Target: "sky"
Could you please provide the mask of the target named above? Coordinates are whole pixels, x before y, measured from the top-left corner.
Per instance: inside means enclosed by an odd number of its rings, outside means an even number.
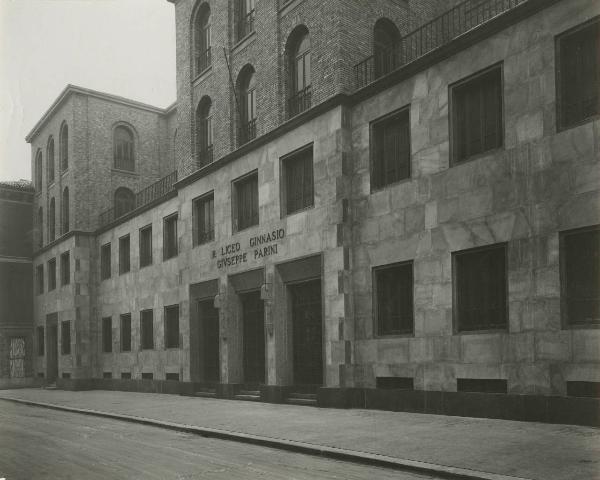
[[[163,108],[176,100],[175,57],[175,23],[174,6],[166,0],[0,0],[0,180],[31,179],[31,149],[24,139],[67,84],[72,84],[133,99]]]

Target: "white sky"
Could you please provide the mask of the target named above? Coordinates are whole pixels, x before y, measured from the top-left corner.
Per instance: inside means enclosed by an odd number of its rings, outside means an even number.
[[[31,179],[30,162],[30,145],[25,142],[24,138],[68,83],[126,97],[160,107],[166,107],[176,100],[175,71],[175,31],[174,6],[166,0],[0,0],[0,180]]]

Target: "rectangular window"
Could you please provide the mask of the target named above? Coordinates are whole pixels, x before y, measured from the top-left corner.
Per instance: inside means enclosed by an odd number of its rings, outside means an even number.
[[[507,380],[501,379],[479,379],[457,378],[457,391],[460,392],[485,393],[498,393],[507,394]]]
[[[153,378],[153,373],[142,373],[142,379],[147,380],[152,380]]]
[[[310,148],[305,148],[282,159],[282,170],[283,178],[282,185],[284,189],[282,203],[284,214],[288,215],[293,213],[314,206],[313,150],[312,145]]]
[[[470,331],[506,329],[508,324],[507,311],[506,243],[481,248],[477,248],[453,253],[454,285],[454,303],[455,326],[458,331]]]
[[[102,246],[100,254],[101,258],[101,278],[102,280],[111,278],[111,244],[109,243]]]
[[[152,245],[152,225],[149,225],[139,230],[139,241],[140,263],[140,268],[153,264]]]
[[[233,231],[240,231],[255,225],[259,224],[258,197],[258,174],[256,171],[238,180],[234,181],[234,213],[233,218],[234,220]]]
[[[404,179],[410,178],[411,174],[410,123],[409,116],[409,108],[407,107],[398,112],[394,113],[372,123],[370,135],[371,153],[371,189],[376,190]]]
[[[378,335],[388,335],[409,334],[413,333],[414,326],[413,311],[413,261],[388,266],[378,267],[373,270],[374,284],[375,311],[377,322],[377,329]]]
[[[561,275],[561,307],[564,326],[579,326],[600,325],[600,225],[581,229],[573,230],[560,233],[560,243],[561,257],[560,261]]]
[[[121,379],[131,379],[131,372],[122,372],[121,375]]]
[[[61,324],[61,352],[64,356],[71,353],[71,340],[70,321],[62,321]]]
[[[108,353],[112,352],[112,317],[106,317],[102,319],[102,350],[104,353]]]
[[[60,258],[61,258],[61,285],[68,285],[70,282],[70,252],[68,251],[62,254]]]
[[[37,294],[39,295],[44,293],[44,268],[43,264],[36,266],[36,284],[37,288],[36,289]]]
[[[131,314],[120,314],[120,322],[121,352],[127,352],[131,351]]]
[[[37,335],[38,355],[42,357],[45,353],[45,344],[44,331],[44,327],[42,326],[38,326],[36,332],[37,330]]]
[[[477,74],[450,87],[451,96],[452,126],[452,163],[457,164],[475,155],[501,147],[503,143],[502,75],[502,67],[498,65]]]
[[[165,348],[179,348],[179,308],[178,304],[177,305],[165,307],[164,313],[165,323]]]
[[[163,222],[163,259],[166,260],[178,255],[177,226],[178,215],[176,213],[165,218]]]
[[[376,377],[376,389],[391,389],[410,390],[414,390],[414,379],[411,377]]]
[[[179,381],[179,374],[177,373],[166,373],[166,380],[175,381]]]
[[[214,194],[212,192],[193,201],[193,240],[194,246],[203,244],[214,240]]]
[[[582,381],[566,381],[567,391],[567,396],[581,397],[600,398],[600,382]]]
[[[71,373],[69,372],[63,372],[62,374],[62,378],[65,379],[70,379],[71,377]]]
[[[103,372],[103,379],[112,379],[112,372]]]
[[[556,43],[557,81],[558,130],[564,129],[579,124],[600,114],[600,21],[596,18],[557,37]]]
[[[143,349],[150,350],[154,348],[153,327],[153,310],[146,310],[141,312],[140,320],[141,324],[140,326],[141,334],[141,348]]]
[[[125,235],[119,239],[119,274],[123,274],[130,271],[130,235]]]
[[[48,291],[53,291],[56,287],[56,259],[54,258],[48,261]]]

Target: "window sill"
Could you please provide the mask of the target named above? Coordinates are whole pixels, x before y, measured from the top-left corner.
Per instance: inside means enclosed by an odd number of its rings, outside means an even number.
[[[212,74],[212,64],[206,68],[195,76],[192,81],[192,84],[195,86],[200,83],[204,80],[211,74]]]
[[[129,350],[122,350],[119,352],[117,353],[130,353],[132,352],[131,349]]]
[[[211,244],[215,243],[215,239],[213,239],[205,242],[194,244],[192,248],[196,248],[204,246],[207,246]]]
[[[155,350],[154,347],[150,348],[143,347],[142,346],[141,351],[153,351]]]
[[[568,130],[582,126],[600,119],[600,114],[596,114],[596,115],[591,116],[574,123],[567,125],[562,126],[557,123],[556,128],[556,133],[560,133]]]
[[[578,324],[573,324],[565,323],[561,326],[563,330],[583,330],[592,329],[590,330],[600,329],[600,323]]]
[[[393,339],[410,338],[414,338],[415,336],[414,331],[409,333],[385,334],[377,334],[373,336],[373,339],[379,340],[382,339]]]
[[[280,218],[286,218],[309,211],[315,208],[314,202],[313,205],[308,206],[301,209],[296,210],[288,213],[287,212]]]
[[[410,177],[403,178],[398,180],[394,182],[389,183],[382,186],[374,187],[371,183],[371,188],[370,193],[373,194],[387,190],[387,189],[392,187],[402,185],[400,184],[408,183],[412,181],[412,176],[408,176]]]
[[[139,174],[134,171],[124,170],[123,169],[111,168],[111,172],[119,174],[122,174],[134,177],[139,177]]]
[[[458,330],[454,332],[454,335],[474,335],[497,334],[505,334],[509,333],[508,325],[507,327],[503,328],[488,329],[476,330],[468,330],[462,331]]]
[[[259,223],[251,225],[250,225],[243,228],[236,229],[233,231],[233,235],[234,234],[240,233],[259,226]]]
[[[148,263],[148,264],[141,265],[139,266],[139,270],[141,270],[145,268],[153,265],[152,263]]]
[[[505,149],[504,145],[499,146],[499,147],[489,150],[475,154],[460,160],[453,160],[451,155],[449,166],[450,168],[457,167],[461,165],[487,157],[493,156],[500,153],[504,151]]]
[[[254,30],[241,39],[237,40],[232,49],[232,52],[236,52],[237,50],[241,50],[243,49],[253,42],[256,38],[256,31]]]
[[[181,350],[181,347],[179,346],[175,347],[166,347],[165,350],[168,351],[172,351]]]
[[[163,257],[163,262],[170,261],[168,260],[174,259],[178,257],[178,254],[173,255],[168,257]]]

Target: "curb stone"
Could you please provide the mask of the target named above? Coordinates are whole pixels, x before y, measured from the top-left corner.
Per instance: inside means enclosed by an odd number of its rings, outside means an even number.
[[[294,452],[308,455],[402,471],[409,471],[437,476],[446,479],[477,480],[532,480],[522,477],[510,476],[424,462],[365,452],[356,451],[335,447],[313,444],[304,442],[264,436],[200,426],[189,425],[131,415],[114,413],[82,408],[70,407],[62,405],[0,396],[0,400],[21,404],[86,415],[108,418],[162,428],[206,437],[239,442]]]

